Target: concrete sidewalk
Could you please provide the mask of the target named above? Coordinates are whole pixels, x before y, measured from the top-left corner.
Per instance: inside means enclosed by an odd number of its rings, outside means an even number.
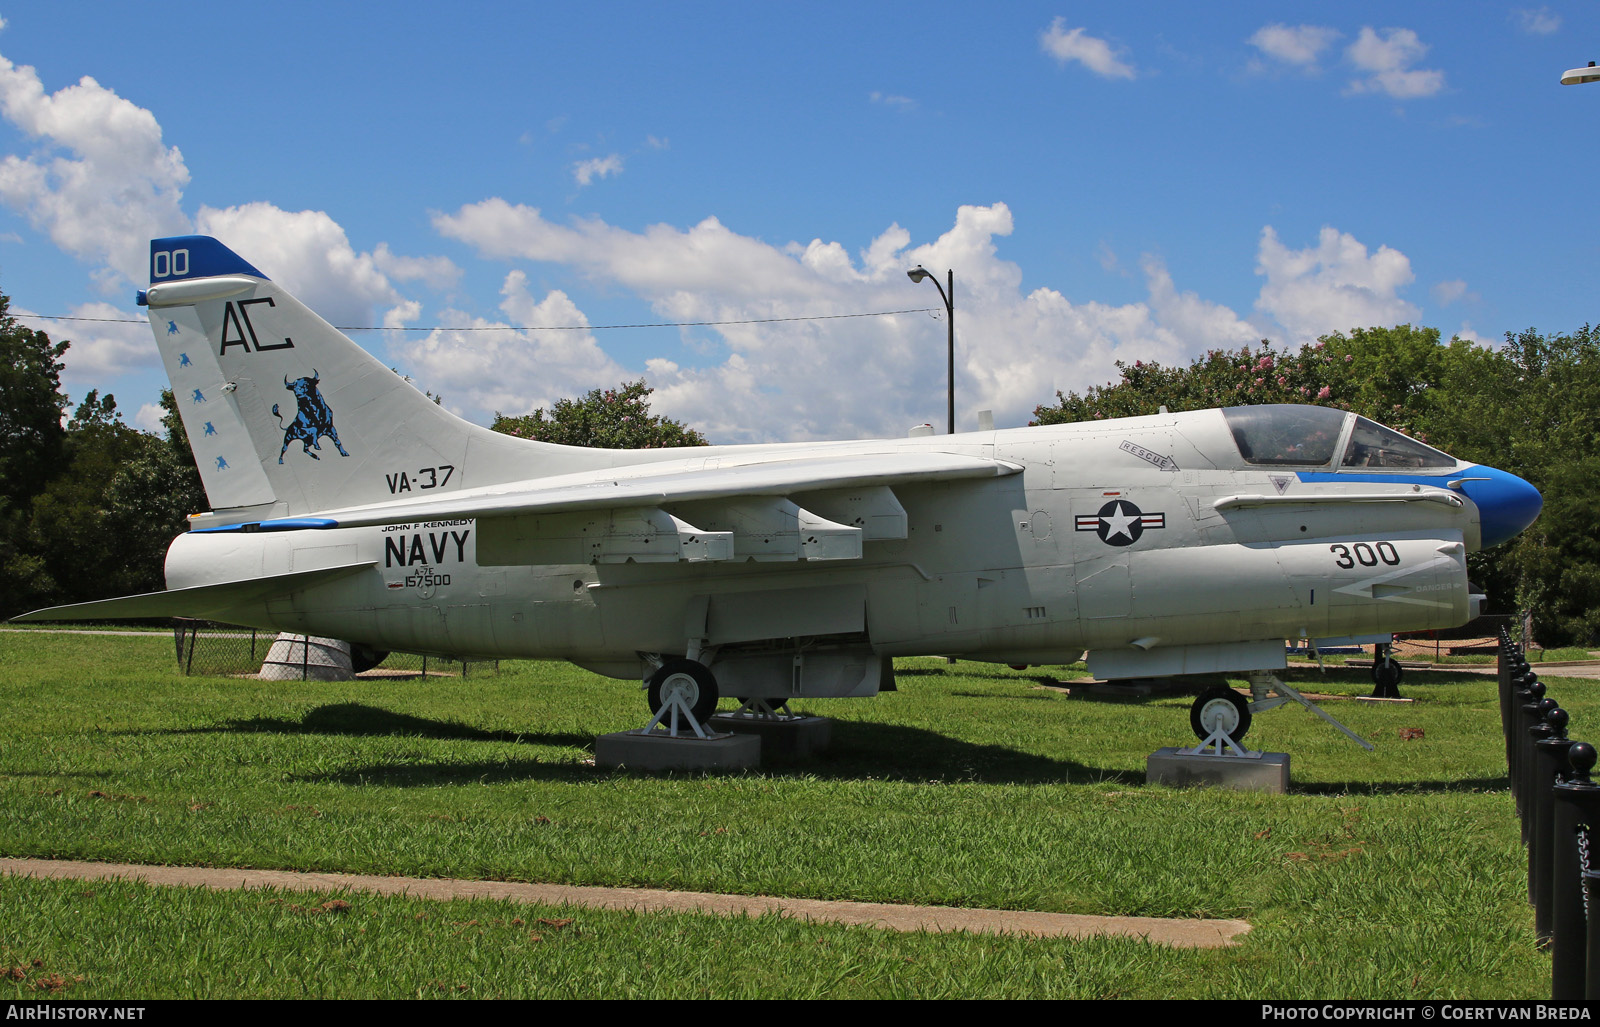
[[[965,932],[1067,938],[1115,937],[1144,939],[1152,943],[1179,948],[1218,948],[1237,944],[1234,938],[1251,930],[1247,921],[1126,917],[798,899],[658,890],[260,870],[157,866],[33,859],[0,858],[0,876],[77,880],[127,880],[162,886],[201,887],[214,890],[275,889],[290,891],[343,891],[437,900],[472,898],[614,910],[693,912],[726,916],[776,914],[805,920],[874,927],[898,931]]]

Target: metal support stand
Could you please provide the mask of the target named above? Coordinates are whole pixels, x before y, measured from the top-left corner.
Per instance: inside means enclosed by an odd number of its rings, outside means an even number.
[[[673,694],[667,697],[660,709],[646,726],[628,733],[640,735],[652,735],[658,725],[666,729],[666,736],[673,738],[683,737],[680,733],[681,726],[680,717],[693,731],[695,736],[703,740],[709,740],[714,736],[710,735],[695,717],[690,706],[686,703],[680,694]],[[670,727],[663,723],[670,718]]]
[[[1252,671],[1248,675],[1252,699],[1249,708],[1252,714],[1275,708],[1291,701],[1299,703],[1329,723],[1366,750],[1374,752],[1374,746],[1358,736],[1329,714],[1269,671]],[[1270,692],[1277,692],[1277,698],[1268,698]]]
[[[788,697],[751,697],[744,700],[739,709],[730,713],[717,714],[721,717],[732,718],[759,719],[765,721],[782,722],[800,720],[805,718],[788,710]]]
[[[737,711],[717,714],[712,722],[713,729],[743,735],[753,735],[761,739],[763,761],[786,762],[802,761],[825,752],[831,744],[831,719],[793,712],[788,707],[788,697],[751,697],[745,700]]]
[[[1244,759],[1262,759],[1262,752],[1242,749],[1225,730],[1224,726],[1219,724],[1206,738],[1190,749],[1178,749],[1179,754],[1190,756],[1227,756]]]

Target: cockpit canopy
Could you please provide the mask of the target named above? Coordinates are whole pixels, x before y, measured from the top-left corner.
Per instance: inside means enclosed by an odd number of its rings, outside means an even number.
[[[1366,418],[1331,408],[1283,404],[1224,408],[1223,412],[1244,461],[1256,465],[1318,467],[1331,464],[1347,429],[1347,422],[1353,421],[1339,464],[1340,468],[1401,469],[1456,466],[1456,459]]]
[[[1357,416],[1350,440],[1341,462],[1342,467],[1407,468],[1433,467],[1453,467],[1457,462],[1454,458],[1363,417]]]

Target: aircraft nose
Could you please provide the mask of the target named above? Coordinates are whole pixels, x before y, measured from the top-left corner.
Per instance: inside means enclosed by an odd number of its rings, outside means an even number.
[[[1512,539],[1535,521],[1542,510],[1543,501],[1540,492],[1526,481],[1510,473],[1486,466],[1474,466],[1462,473],[1465,479],[1460,489],[1479,509],[1483,549]]]

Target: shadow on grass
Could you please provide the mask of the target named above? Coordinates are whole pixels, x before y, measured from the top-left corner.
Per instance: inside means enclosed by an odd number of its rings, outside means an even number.
[[[822,779],[870,779],[921,782],[1004,784],[1031,784],[1112,782],[1123,785],[1143,784],[1144,773],[1090,766],[1070,760],[1052,758],[1004,746],[972,743],[922,728],[869,722],[835,720],[832,727],[832,743],[827,754],[794,770]]]
[[[488,731],[454,721],[446,721],[399,713],[360,703],[337,703],[312,708],[301,720],[264,717],[228,721],[216,727],[184,729],[172,733],[208,733],[249,732],[354,736],[394,736],[449,740],[506,742],[584,748],[592,747],[593,737],[588,734]]]
[[[973,744],[919,728],[863,722],[834,721],[831,747],[826,754],[802,762],[772,763],[755,771],[655,772],[598,769],[590,765],[526,760],[421,763],[417,762],[367,764],[329,774],[303,775],[296,779],[307,782],[408,787],[535,780],[578,781],[617,775],[629,777],[744,776],[754,773],[771,778],[797,777],[812,780],[870,780],[930,783],[1023,784],[1113,782],[1129,786],[1143,783],[1143,774],[1092,767],[1070,761],[1057,760],[999,746]],[[586,736],[581,742],[586,748],[593,740]]]
[[[769,761],[755,773],[774,778],[793,777],[826,780],[877,780],[922,783],[1027,784],[1113,783],[1127,788],[1145,785],[1144,771],[1101,767],[1045,756],[1002,745],[974,743],[921,727],[835,719],[829,752],[800,762]],[[406,737],[427,739],[506,742],[592,750],[594,734],[488,731],[457,722],[414,716],[356,702],[317,706],[298,720],[263,717],[230,721],[216,727],[183,730],[172,733],[260,733]],[[299,775],[296,780],[354,786],[426,787],[456,784],[489,784],[522,781],[591,781],[615,774],[631,777],[688,776],[742,776],[753,771],[649,773],[598,769],[584,762],[514,759],[466,761],[455,760],[388,762],[355,766],[333,773]],[[1449,793],[1504,789],[1503,778],[1444,781],[1373,782],[1361,781],[1296,784],[1295,791],[1307,794]],[[1141,706],[1164,696],[1118,696],[1093,701]],[[970,693],[992,701],[1046,699],[1050,696],[999,696]]]

